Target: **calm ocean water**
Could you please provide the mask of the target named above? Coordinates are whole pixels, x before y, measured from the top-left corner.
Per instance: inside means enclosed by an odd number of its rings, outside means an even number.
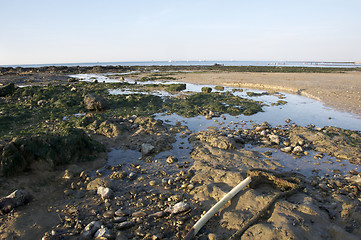
[[[317,62],[295,61],[237,61],[142,61],[144,62],[138,61],[140,62],[101,62],[79,63],[71,63],[49,64],[39,64],[17,65],[0,65],[2,67],[33,67],[56,66],[114,66],[118,65],[125,66],[195,66],[200,65],[204,66],[209,65],[220,64],[226,66],[283,66],[306,67],[361,67],[361,63],[347,62]]]

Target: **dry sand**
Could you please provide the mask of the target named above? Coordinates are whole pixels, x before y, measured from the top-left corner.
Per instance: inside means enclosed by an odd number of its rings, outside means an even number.
[[[297,93],[322,101],[325,105],[336,109],[353,113],[361,116],[361,72],[331,73],[262,73],[240,72],[209,72],[205,73],[191,73],[179,74],[174,77],[184,82],[203,84],[221,85],[228,86],[259,89]]]

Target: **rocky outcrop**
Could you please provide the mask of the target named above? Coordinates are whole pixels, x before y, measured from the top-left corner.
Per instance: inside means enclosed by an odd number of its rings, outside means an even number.
[[[88,93],[84,98],[84,104],[86,109],[91,110],[100,111],[104,110],[108,108],[108,102],[102,97],[94,93]]]
[[[41,135],[29,137],[23,137],[15,138],[9,143],[0,146],[0,174],[7,176],[26,170],[54,170],[58,165],[81,161],[90,160],[92,155],[104,150],[103,146],[93,140],[82,131],[78,129],[68,129],[60,135],[50,134],[52,135]]]
[[[14,83],[12,83],[5,85],[6,86],[0,88],[0,97],[5,97],[5,96],[13,94],[15,92],[16,88]]]

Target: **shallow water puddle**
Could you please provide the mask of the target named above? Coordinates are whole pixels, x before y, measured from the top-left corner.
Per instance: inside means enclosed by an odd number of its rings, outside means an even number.
[[[291,119],[291,124],[296,124],[302,126],[313,124],[317,127],[332,126],[347,129],[361,131],[361,118],[356,115],[331,109],[326,107],[319,101],[298,95],[286,93],[267,94],[263,91],[248,89],[243,89],[228,87],[224,87],[224,90],[217,92],[223,92],[228,91],[237,96],[263,102],[266,106],[263,107],[264,111],[250,116],[241,115],[237,116],[232,116],[227,114],[208,120],[203,116],[188,118],[183,117],[176,114],[155,114],[155,119],[160,119],[172,125],[176,125],[178,121],[192,132],[204,131],[209,127],[215,127],[233,130],[245,128],[252,128],[254,124],[260,124],[266,120],[273,127],[285,124],[285,119]],[[327,156],[321,159],[315,160],[314,157],[317,153],[312,151],[306,156],[296,159],[291,155],[272,148],[264,148],[248,145],[247,150],[263,152],[272,151],[272,157],[278,159],[279,163],[284,166],[284,170],[294,170],[308,177],[318,175],[332,174],[332,170],[345,175],[349,170],[360,167],[350,163],[346,160],[340,161],[333,157]],[[155,162],[148,166],[147,169],[173,171],[175,167],[165,163],[165,159],[170,155],[176,156],[180,161],[180,163],[191,162],[190,155],[191,146],[188,142],[187,138],[181,139],[179,133],[176,138],[177,142],[173,144],[173,149],[159,154],[154,159]],[[146,164],[143,160],[139,160],[140,156],[138,151],[124,150],[113,150],[109,155],[109,164],[113,164],[114,159],[121,158],[116,162],[136,162],[139,164]],[[152,94],[164,97],[170,97],[176,95],[165,91],[149,92],[125,89],[109,90],[109,94],[132,94],[136,93],[147,94]],[[78,74],[79,78],[87,79],[86,81],[92,81],[96,76],[98,81],[113,82],[119,82],[119,79],[110,79],[98,74],[87,74],[87,76]],[[201,92],[202,87],[210,87],[214,90],[215,85],[201,85],[186,83],[186,88],[182,93],[191,92]],[[153,84],[176,84],[182,82],[172,81],[151,81],[139,82],[129,79],[125,79],[125,82],[142,85]],[[281,99],[287,102],[285,105],[273,106],[273,104]],[[247,94],[247,92],[259,93],[257,95]]]
[[[315,151],[309,151],[309,156],[303,156],[299,158],[294,158],[293,155],[282,152],[278,149],[253,146],[250,144],[245,144],[245,150],[256,151],[263,153],[272,153],[270,157],[274,158],[284,167],[282,171],[291,171],[300,173],[306,177],[317,176],[322,176],[326,174],[332,175],[337,174],[346,175],[351,169],[357,170],[361,169],[360,165],[352,164],[347,160],[339,160],[334,157],[329,156],[324,154],[323,158],[319,159],[315,159],[314,156],[319,153]]]

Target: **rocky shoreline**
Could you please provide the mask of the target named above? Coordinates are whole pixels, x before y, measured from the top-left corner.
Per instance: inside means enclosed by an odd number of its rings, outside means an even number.
[[[336,169],[325,174],[306,177],[297,169],[285,170],[274,152],[283,152],[291,159],[301,160],[313,153],[315,163],[330,157],[356,164],[361,164],[361,132],[332,127],[298,126],[287,118],[284,125],[272,126],[266,122],[259,124],[241,121],[232,124],[240,127],[230,128],[222,125],[193,133],[183,121],[174,124],[151,117],[150,107],[134,104],[129,109],[145,115],[119,115],[123,110],[117,109],[119,102],[123,106],[136,101],[154,104],[155,113],[159,111],[158,102],[132,94],[125,96],[108,96],[102,91],[112,86],[101,83],[69,83],[67,78],[60,84],[68,99],[83,101],[82,107],[87,109],[81,117],[72,117],[70,111],[62,121],[55,118],[48,122],[44,119],[45,129],[63,130],[64,124],[83,132],[87,136],[105,146],[107,152],[95,151],[99,153],[97,160],[83,162],[71,161],[70,165],[56,165],[55,171],[45,170],[39,159],[47,161],[52,154],[47,151],[37,152],[37,147],[30,149],[28,142],[17,144],[21,139],[3,140],[1,151],[12,144],[16,154],[25,157],[32,150],[34,164],[23,169],[14,176],[1,176],[0,205],[1,215],[0,234],[1,238],[27,239],[182,239],[201,216],[206,211],[249,174],[249,169],[260,169],[265,172],[272,171],[285,181],[293,178],[301,187],[287,195],[287,190],[263,179],[240,192],[227,204],[201,230],[194,239],[226,239],[242,231],[237,239],[272,239],[276,238],[315,239],[357,239],[360,235],[361,175],[356,168],[344,174]],[[47,104],[52,105],[52,100],[45,98],[46,91],[44,87],[42,99],[36,97],[37,91],[21,95],[26,107],[46,109]],[[217,105],[203,105],[196,101],[198,109],[195,115],[203,115],[209,119],[220,116],[227,121],[222,111],[231,111],[230,106],[224,109]],[[20,194],[10,194],[15,190],[25,191],[27,196],[19,203],[12,199]],[[75,140],[56,140],[61,148],[70,148],[65,143],[73,144]],[[9,95],[2,97],[2,101],[11,102],[11,96],[18,98],[16,90]],[[56,144],[40,137],[40,142],[52,149]],[[226,95],[219,95],[230,104],[238,100]],[[191,97],[180,97],[176,100],[185,104]],[[79,149],[78,154],[83,155],[89,149]],[[65,106],[69,112],[73,103],[68,102]],[[89,88],[98,95],[87,95]],[[170,154],[180,149],[181,156]],[[218,96],[204,92],[207,98]],[[267,151],[257,151],[256,147],[268,149]],[[167,111],[178,108],[166,106]],[[63,105],[56,103],[60,110]],[[2,154],[2,164],[6,161]],[[36,140],[32,134],[32,141]]]

